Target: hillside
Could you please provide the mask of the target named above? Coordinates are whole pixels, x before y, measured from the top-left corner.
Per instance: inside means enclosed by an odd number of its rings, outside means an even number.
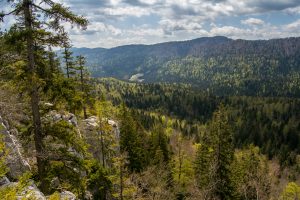
[[[300,38],[250,41],[230,39],[222,36],[150,45],[130,45],[107,49],[72,48],[72,41],[81,46],[84,34],[91,35],[96,32],[97,39],[112,40],[111,35],[99,38],[101,31],[110,30],[120,37],[127,37],[124,29],[116,29],[109,24],[93,23],[89,31],[84,33],[79,31],[88,29],[89,22],[94,23],[93,16],[77,15],[71,1],[66,4],[51,0],[13,0],[7,1],[7,11],[0,11],[0,21],[8,24],[15,22],[11,27],[0,28],[0,196],[2,200],[188,200],[300,200]],[[85,3],[95,8],[97,3],[76,1],[76,5],[96,15],[92,10],[84,8]],[[241,20],[241,24],[263,24],[263,20],[253,19]],[[98,46],[96,39],[89,37],[87,46]],[[281,26],[290,30],[299,22]],[[125,1],[108,1],[113,4],[125,5]],[[98,1],[99,8],[106,7],[108,3]],[[120,6],[123,11],[135,12]],[[67,27],[78,27],[75,32]],[[63,49],[57,54],[53,49]],[[196,25],[197,30],[203,26]],[[155,41],[149,38],[148,43]],[[77,38],[74,42],[74,33]]]
[[[216,37],[206,37],[187,41],[163,43],[152,45],[129,45],[108,49],[98,48],[94,49],[82,48],[73,48],[74,55],[84,55],[86,58],[93,77],[113,77],[125,80],[152,82],[177,82],[190,83],[202,89],[208,89],[215,94],[222,95],[283,96],[300,97],[300,89],[300,38],[291,38],[253,41],[247,40],[234,40],[221,36]]]

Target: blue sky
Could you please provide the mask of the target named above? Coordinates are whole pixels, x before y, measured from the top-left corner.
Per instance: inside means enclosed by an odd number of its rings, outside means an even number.
[[[76,13],[85,16],[89,19],[90,23],[86,31],[82,31],[75,28],[67,27],[69,32],[74,46],[79,47],[104,47],[108,48],[128,44],[150,44],[168,41],[186,40],[200,37],[221,35],[236,39],[264,39],[288,37],[296,37],[300,36],[300,0],[66,0],[62,1],[56,0],[70,7]]]

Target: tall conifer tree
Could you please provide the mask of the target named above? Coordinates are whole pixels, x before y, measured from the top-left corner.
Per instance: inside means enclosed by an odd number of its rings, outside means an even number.
[[[46,189],[44,183],[44,181],[47,163],[47,159],[44,150],[44,141],[43,143],[44,134],[42,128],[40,108],[40,93],[39,89],[41,80],[38,75],[38,67],[36,62],[37,58],[38,49],[44,45],[55,46],[60,44],[59,35],[54,35],[53,32],[62,33],[63,27],[61,26],[61,22],[69,22],[80,26],[84,28],[87,26],[88,21],[82,17],[77,16],[74,14],[67,8],[62,5],[51,0],[42,0],[38,2],[35,0],[22,0],[10,1],[6,1],[11,4],[14,9],[8,13],[0,13],[0,21],[3,21],[5,16],[9,15],[13,15],[19,20],[21,35],[22,35],[21,39],[25,42],[26,50],[26,58],[24,58],[27,65],[26,69],[28,84],[27,91],[30,97],[30,101],[31,107],[34,132],[34,138],[38,171],[39,178],[41,182],[41,188],[44,192]],[[43,29],[40,27],[48,27]]]

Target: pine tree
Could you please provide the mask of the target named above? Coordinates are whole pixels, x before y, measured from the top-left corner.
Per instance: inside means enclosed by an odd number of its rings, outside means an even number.
[[[213,180],[214,175],[215,171],[215,164],[213,161],[213,149],[210,144],[211,144],[211,142],[207,136],[208,135],[206,135],[198,146],[197,149],[195,163],[195,175],[198,187],[200,187],[203,191],[212,189],[215,186]]]
[[[70,50],[72,46],[71,45],[69,41],[69,39],[67,33],[64,32],[62,35],[63,35],[63,52],[62,52],[65,65],[66,72],[67,78],[72,78],[70,77],[76,73],[74,70],[74,63],[73,59],[74,59],[72,55],[73,55],[73,52]]]
[[[144,167],[146,163],[146,154],[143,142],[147,138],[143,138],[143,134],[141,130],[138,129],[138,126],[131,114],[125,106],[126,105],[122,104],[120,114],[121,121],[120,134],[120,147],[121,153],[127,152],[128,159],[129,163],[128,162],[128,167],[131,172],[140,172]]]
[[[159,163],[164,162],[166,163],[169,161],[170,157],[170,153],[169,149],[168,140],[163,128],[161,125],[156,125],[151,132],[151,151],[152,153],[150,154],[152,159],[152,164],[161,164]]]
[[[216,194],[220,199],[224,200],[228,199],[233,199],[234,192],[232,187],[231,178],[230,180],[231,174],[230,167],[234,157],[233,134],[233,132],[230,127],[225,107],[221,105],[218,111],[214,114],[212,123],[210,127],[210,134],[215,138],[214,145],[215,160],[216,166],[215,172],[216,190]]]
[[[87,119],[87,104],[91,98],[90,90],[91,90],[89,82],[88,84],[89,74],[85,66],[85,64],[86,62],[84,57],[80,55],[81,56],[77,56],[77,61],[78,67],[75,69],[79,71],[80,87],[81,93],[82,91],[83,99],[83,106],[82,104],[84,114],[84,118]]]
[[[37,165],[39,178],[41,182],[41,190],[44,191],[46,190],[44,183],[47,161],[44,149],[44,141],[43,143],[44,134],[42,128],[40,108],[40,93],[39,88],[40,80],[38,76],[37,53],[38,45],[47,45],[52,46],[58,45],[58,37],[48,30],[52,30],[61,33],[62,27],[59,22],[66,21],[84,27],[87,25],[87,20],[81,17],[75,15],[67,8],[62,5],[51,0],[44,0],[37,4],[35,0],[19,0],[17,1],[8,1],[15,8],[10,12],[5,14],[3,13],[0,14],[0,21],[3,21],[4,17],[8,15],[13,15],[18,18],[22,35],[21,35],[25,42],[25,52],[26,57],[24,58],[27,65],[26,71],[27,73],[28,86],[27,91],[30,97],[31,104],[32,118],[34,130],[34,138],[35,144]],[[40,17],[36,16],[44,16],[45,21]],[[47,28],[42,29],[40,28],[46,26]]]
[[[233,140],[232,130],[230,128],[227,114],[225,109],[223,105],[221,105],[218,111],[214,113],[213,119],[209,127],[209,131],[207,131],[203,137],[202,142],[199,147],[197,151],[195,166],[195,170],[198,184],[201,189],[206,193],[208,192],[210,196],[216,196],[220,199],[225,200],[234,198],[234,192],[230,177],[231,177],[231,164],[233,160],[234,153]]]

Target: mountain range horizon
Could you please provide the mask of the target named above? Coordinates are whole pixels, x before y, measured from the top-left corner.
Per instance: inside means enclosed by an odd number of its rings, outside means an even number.
[[[178,40],[172,40],[163,42],[159,42],[150,44],[138,43],[133,43],[121,45],[114,46],[109,48],[101,47],[102,46],[94,47],[90,47],[86,46],[80,47],[73,46],[72,49],[112,49],[120,47],[129,46],[151,46],[156,45],[169,43],[186,42],[193,41],[201,39],[216,39],[220,38],[227,39],[233,41],[266,41],[279,40],[293,38],[300,38],[300,36],[298,37],[292,37],[294,36],[288,37],[281,37],[266,39],[259,39],[261,38],[253,39],[246,39],[238,38],[236,39],[229,37],[221,35],[218,35],[214,36],[210,36],[196,37],[192,39]]]

